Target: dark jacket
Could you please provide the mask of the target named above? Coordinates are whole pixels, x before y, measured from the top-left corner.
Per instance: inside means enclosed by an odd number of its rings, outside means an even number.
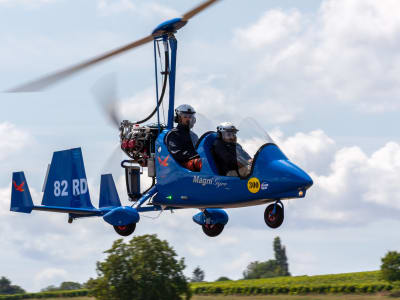
[[[238,171],[238,165],[236,151],[236,143],[227,143],[217,137],[213,144],[212,150],[215,160],[219,174],[225,176],[228,171],[234,170]]]
[[[190,131],[189,127],[178,124],[177,128],[174,128],[168,133],[166,143],[167,141],[167,146],[169,151],[173,157],[178,163],[182,165],[192,159],[199,157],[198,153],[195,149],[193,142],[193,138],[197,140],[197,135]]]

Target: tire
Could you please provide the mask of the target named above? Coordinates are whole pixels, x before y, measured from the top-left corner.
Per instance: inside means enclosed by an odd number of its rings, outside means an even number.
[[[136,227],[136,223],[132,223],[124,226],[113,226],[115,231],[120,235],[123,236],[128,236],[134,232]]]
[[[279,205],[277,203],[276,207],[276,211],[275,214],[272,214],[275,204],[272,204],[266,207],[264,214],[264,220],[267,226],[274,229],[279,227],[283,223],[284,217],[284,212],[283,208]]]
[[[224,225],[220,223],[215,223],[217,224],[209,225],[202,225],[202,226],[203,231],[207,236],[212,237],[218,236],[223,230],[224,229]]]

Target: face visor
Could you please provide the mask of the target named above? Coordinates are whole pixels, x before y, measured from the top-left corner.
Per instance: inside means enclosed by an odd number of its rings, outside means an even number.
[[[221,132],[223,141],[227,142],[228,143],[236,143],[237,140],[236,131],[223,131]]]
[[[189,113],[181,112],[180,111],[179,116],[181,119],[182,124],[186,126],[189,126],[190,129],[193,128],[196,122],[196,120],[195,113]]]

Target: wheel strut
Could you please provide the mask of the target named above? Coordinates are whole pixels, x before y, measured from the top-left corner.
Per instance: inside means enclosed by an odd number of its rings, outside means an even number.
[[[279,199],[275,201],[274,206],[272,213],[274,216],[276,213],[276,207],[279,203],[281,207],[284,212],[284,206],[280,199]]]

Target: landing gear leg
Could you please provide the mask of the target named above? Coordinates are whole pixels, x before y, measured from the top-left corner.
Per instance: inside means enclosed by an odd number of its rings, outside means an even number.
[[[279,200],[278,200],[273,204],[271,204],[265,209],[264,216],[265,223],[271,228],[278,228],[283,223],[284,217],[284,208],[283,203]]]

